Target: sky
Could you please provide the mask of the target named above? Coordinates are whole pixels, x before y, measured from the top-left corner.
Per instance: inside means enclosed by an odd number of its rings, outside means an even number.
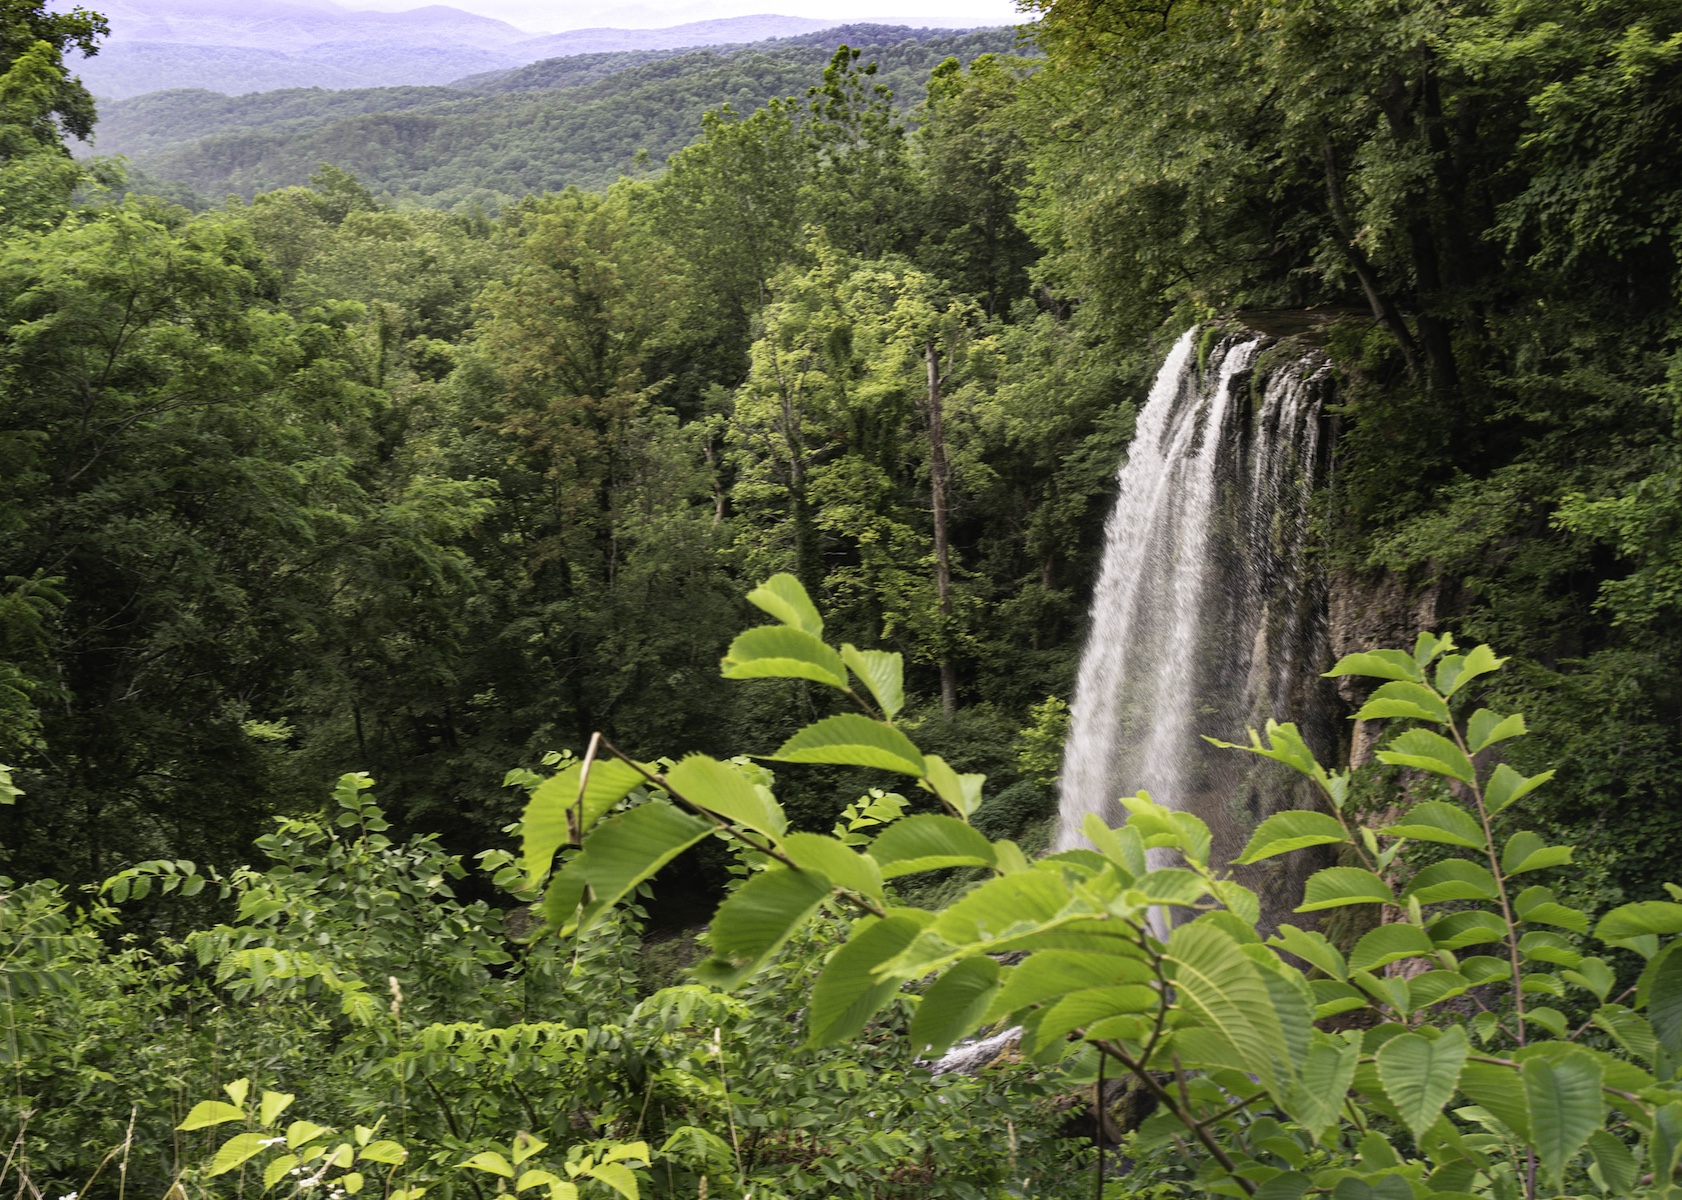
[[[587,0],[438,0],[454,7],[504,20],[523,28],[543,32],[595,27],[652,28],[715,18],[766,13],[857,22],[866,21],[915,26],[932,25],[955,27],[1014,24],[1023,20],[1011,0],[901,0],[898,6],[891,0],[642,0],[623,4],[591,2]],[[426,0],[339,0],[346,8],[394,11],[422,6]]]

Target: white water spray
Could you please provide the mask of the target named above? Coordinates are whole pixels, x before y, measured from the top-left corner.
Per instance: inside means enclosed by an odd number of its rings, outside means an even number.
[[[1289,779],[1258,773],[1253,759],[1207,746],[1200,735],[1243,741],[1245,727],[1273,718],[1310,724],[1329,707],[1319,700],[1326,641],[1322,592],[1304,560],[1327,374],[1323,358],[1310,352],[1258,377],[1257,365],[1271,339],[1251,334],[1224,337],[1198,362],[1196,329],[1178,340],[1155,381],[1122,469],[1078,680],[1064,761],[1057,850],[1085,845],[1081,827],[1089,812],[1119,823],[1118,797],[1145,789],[1160,803],[1201,816],[1214,830],[1216,863],[1234,858],[1257,821],[1296,801]]]

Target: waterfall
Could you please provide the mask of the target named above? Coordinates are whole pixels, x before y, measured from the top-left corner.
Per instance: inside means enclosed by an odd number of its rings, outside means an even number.
[[[1088,812],[1119,823],[1118,797],[1145,789],[1160,803],[1200,816],[1213,830],[1215,864],[1237,857],[1255,824],[1273,812],[1314,802],[1284,768],[1202,742],[1202,734],[1243,742],[1245,728],[1272,718],[1297,721],[1322,753],[1328,748],[1330,696],[1318,674],[1328,666],[1324,591],[1305,559],[1314,482],[1321,449],[1321,405],[1329,385],[1327,365],[1319,353],[1276,353],[1273,339],[1252,333],[1220,335],[1200,356],[1196,328],[1177,340],[1154,383],[1123,465],[1080,667],[1063,767],[1056,850],[1086,845],[1080,829]],[[1277,912],[1302,866],[1281,862],[1239,874]]]

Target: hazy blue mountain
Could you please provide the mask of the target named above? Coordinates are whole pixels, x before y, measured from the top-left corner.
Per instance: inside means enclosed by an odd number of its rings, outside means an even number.
[[[77,70],[96,96],[117,100],[156,91],[195,88],[235,94],[301,87],[348,88],[437,84],[476,74],[505,70],[554,56],[592,53],[668,51],[719,44],[741,44],[824,29],[837,22],[770,15],[747,16],[654,29],[589,29],[539,36],[504,22],[439,4],[397,12],[353,11],[327,0],[266,0],[255,4],[226,0],[103,0],[97,7],[111,19],[112,35],[96,57],[79,62]]]
[[[376,192],[392,198],[448,207],[472,201],[495,207],[531,192],[603,186],[623,173],[658,169],[667,156],[696,138],[702,113],[728,102],[744,113],[777,96],[804,95],[840,41],[860,47],[907,108],[920,100],[930,69],[951,54],[967,62],[982,53],[1011,51],[1015,30],[935,31],[878,26],[847,26],[739,49],[693,51],[660,57],[590,80],[612,56],[587,56],[584,65],[561,59],[540,65],[548,78],[575,82],[544,86],[532,77],[505,78],[477,91],[419,88],[342,91],[300,90],[232,97],[188,89],[105,104],[97,151],[127,154],[147,175],[187,186],[207,197],[303,184],[324,161],[352,171]]]

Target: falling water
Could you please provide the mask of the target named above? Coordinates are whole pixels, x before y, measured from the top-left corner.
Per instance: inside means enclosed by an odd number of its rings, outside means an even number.
[[[1273,341],[1257,334],[1226,335],[1213,343],[1200,363],[1195,328],[1175,343],[1154,384],[1122,469],[1078,680],[1063,768],[1058,850],[1085,844],[1080,829],[1088,812],[1119,822],[1118,796],[1145,789],[1160,803],[1201,816],[1214,830],[1216,863],[1236,857],[1257,822],[1276,810],[1309,803],[1283,768],[1205,744],[1202,734],[1243,742],[1245,729],[1271,717],[1299,722],[1313,741],[1325,742],[1323,714],[1331,711],[1317,674],[1325,669],[1326,643],[1323,591],[1304,558],[1328,373],[1321,355],[1268,353]],[[1276,868],[1248,873],[1244,882],[1282,901],[1291,882]]]

